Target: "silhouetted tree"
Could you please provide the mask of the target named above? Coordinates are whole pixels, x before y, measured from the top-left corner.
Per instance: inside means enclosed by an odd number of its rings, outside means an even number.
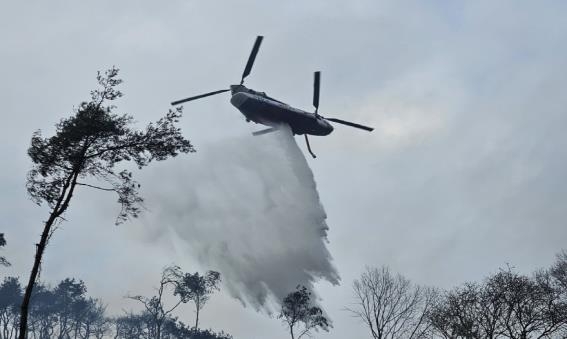
[[[232,336],[228,334],[221,331],[217,333],[211,330],[202,330],[195,328],[190,328],[190,327],[175,319],[172,318],[164,323],[164,332],[167,336],[168,339],[232,339]]]
[[[295,291],[290,293],[284,298],[278,318],[282,319],[284,323],[288,326],[290,333],[292,339],[295,339],[295,329],[300,323],[303,324],[303,328],[299,332],[297,339],[299,339],[305,335],[309,335],[311,330],[320,328],[328,332],[329,324],[327,319],[323,314],[322,308],[312,305],[311,294],[305,286],[297,286]]]
[[[183,137],[179,128],[175,126],[181,116],[181,110],[170,111],[155,123],[149,124],[144,131],[132,129],[133,118],[128,115],[120,115],[113,113],[115,106],[106,104],[123,95],[116,87],[122,82],[117,78],[118,69],[112,68],[103,75],[99,73],[97,77],[100,88],[91,92],[91,100],[80,104],[74,115],[58,122],[55,135],[44,139],[39,131],[34,133],[28,153],[34,164],[27,177],[27,189],[32,200],[38,204],[46,203],[51,209],[39,242],[36,246],[36,253],[33,266],[21,306],[20,339],[26,339],[27,320],[30,298],[39,270],[45,248],[56,224],[68,208],[77,186],[86,187],[115,192],[122,207],[116,222],[120,223],[131,217],[137,217],[143,200],[139,195],[139,184],[133,180],[131,172],[127,170],[117,171],[115,166],[122,161],[134,161],[140,169],[154,160],[159,161],[176,155],[194,151],[190,142]],[[87,177],[107,182],[108,187],[100,187],[84,181]]]
[[[38,282],[34,289],[30,306],[29,329],[27,335],[29,339],[88,339],[94,338],[99,339],[107,338],[124,339],[157,339],[157,331],[155,315],[150,314],[146,308],[140,313],[126,313],[122,316],[111,319],[105,316],[105,308],[100,300],[91,298],[87,294],[86,285],[82,281],[69,278],[61,281],[53,288]],[[0,285],[0,339],[15,339],[18,335],[19,307],[21,303],[23,291],[18,279],[13,277],[7,277]],[[215,332],[211,330],[200,330],[187,326],[169,313],[162,320],[160,335],[161,339],[233,339],[230,335],[223,332]]]
[[[84,282],[69,278],[63,280],[53,289],[40,283],[34,288],[30,310],[28,338],[58,338],[62,339],[73,338],[103,338],[110,331],[110,322],[105,315],[105,309],[100,300],[91,298],[86,295],[87,290]]]
[[[176,284],[177,273],[176,271],[177,267],[167,267],[162,271],[162,275],[159,286],[157,289],[157,295],[148,298],[140,295],[132,296],[128,296],[128,298],[138,301],[143,304],[147,314],[150,317],[151,321],[149,328],[151,338],[161,339],[162,329],[163,325],[167,320],[172,312],[181,304],[182,300],[178,300],[174,305],[169,307],[164,304],[164,294],[168,288],[174,291]]]
[[[488,278],[488,282],[502,297],[504,308],[502,320],[505,336],[514,339],[522,339],[534,336],[539,337],[550,336],[558,331],[567,321],[567,314],[565,310],[565,305],[561,305],[558,294],[549,284],[547,274],[540,274],[533,279],[515,272],[507,268]]]
[[[115,339],[150,339],[152,334],[153,322],[152,316],[145,310],[142,314],[127,313],[114,319],[115,329]]]
[[[562,252],[557,255],[556,261],[551,268],[550,273],[557,282],[559,286],[565,294],[566,299],[567,297],[567,250],[563,250]]]
[[[553,280],[554,285],[559,292],[561,302],[564,306],[567,305],[567,250],[563,250],[562,252],[557,255],[556,261],[553,265],[549,271],[549,273]],[[562,338],[567,338],[567,323],[562,326],[561,332]],[[567,314],[564,318],[567,319]]]
[[[424,338],[429,332],[429,323],[426,317],[433,304],[436,293],[433,289],[413,285],[410,281],[399,274],[392,275],[387,267],[379,268],[367,268],[360,278],[353,283],[353,288],[356,301],[356,306],[347,309],[364,322],[368,327],[372,336],[377,339],[414,338]]]
[[[86,292],[86,287],[83,281],[76,282],[75,279],[65,279],[59,283],[53,292],[53,303],[51,306],[57,319],[57,331],[54,335],[58,338],[64,338],[68,337],[70,332],[74,330],[74,322],[77,322],[83,307],[82,303]]]
[[[5,277],[0,287],[0,338],[5,339],[9,339],[16,338],[18,331],[19,309],[22,298],[22,287],[18,279],[14,277]]]
[[[37,283],[33,291],[31,298],[33,301],[30,305],[30,316],[29,327],[27,335],[29,336],[33,335],[34,338],[45,339],[55,337],[57,322],[57,318],[55,304],[55,296],[52,290],[40,283]]]
[[[196,314],[195,324],[194,328],[198,330],[199,316],[200,312],[208,301],[212,293],[219,290],[220,277],[220,273],[215,271],[208,271],[203,275],[201,275],[197,272],[193,274],[189,273],[184,274],[177,270],[176,288],[175,286],[174,294],[179,296],[184,304],[190,301],[194,302]]]
[[[479,288],[476,284],[468,283],[462,287],[456,288],[446,293],[441,297],[440,302],[435,305],[429,314],[428,319],[436,334],[444,338],[481,338],[478,319],[479,315]]]
[[[501,320],[505,309],[505,305],[502,296],[501,290],[492,285],[489,281],[487,281],[478,287],[475,308],[475,319],[478,324],[478,330],[482,338],[492,339],[497,338],[503,333],[503,325]]]
[[[139,314],[129,313],[115,319],[116,331],[115,339],[156,339],[151,329],[154,326],[152,317],[146,310]],[[189,327],[171,316],[167,316],[162,325],[161,336],[162,339],[232,339],[232,336],[223,332],[214,332],[210,330],[201,330]]]
[[[5,266],[10,266],[10,264],[5,257],[1,256],[0,257],[0,265]],[[0,233],[0,247],[2,247],[6,245],[6,241],[3,233]]]
[[[490,276],[481,285],[469,283],[445,293],[429,315],[429,320],[434,329],[436,334],[444,338],[473,338],[492,339],[504,337],[514,339],[541,338],[564,338],[559,334],[567,325],[567,301],[562,297],[563,293],[560,285],[552,274],[553,270],[542,270],[535,273],[533,277],[522,275],[508,268]]]
[[[83,281],[79,281],[67,278],[60,282],[52,291],[53,302],[49,307],[56,322],[54,327],[55,331],[53,335],[58,338],[89,338],[93,337],[100,338],[109,330],[109,323],[104,314],[105,309],[99,300],[87,297],[86,293],[87,289]]]

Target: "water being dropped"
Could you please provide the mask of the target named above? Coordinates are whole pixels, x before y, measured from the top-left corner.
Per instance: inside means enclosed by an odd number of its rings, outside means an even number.
[[[244,303],[269,312],[280,301],[299,284],[312,289],[315,281],[322,279],[338,285],[339,275],[332,263],[331,255],[326,246],[327,225],[325,212],[321,204],[312,172],[289,129],[283,128],[276,132],[256,137],[246,136],[223,141],[216,144],[200,145],[198,153],[177,162],[177,166],[155,174],[168,180],[151,180],[154,184],[146,184],[147,203],[151,210],[147,215],[145,224],[155,232],[171,232],[184,243],[189,255],[193,256],[207,269],[214,269],[221,272],[224,284],[230,294]]]

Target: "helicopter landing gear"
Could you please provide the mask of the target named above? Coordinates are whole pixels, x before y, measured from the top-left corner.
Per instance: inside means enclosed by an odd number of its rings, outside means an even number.
[[[308,138],[307,134],[304,134],[307,147],[309,152],[313,158],[316,158],[316,155],[312,152]]]

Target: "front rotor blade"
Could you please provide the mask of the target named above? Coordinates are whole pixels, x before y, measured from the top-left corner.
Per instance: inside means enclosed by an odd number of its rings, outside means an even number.
[[[269,128],[253,132],[252,135],[254,136],[258,136],[269,133],[277,131],[278,129],[273,127],[269,127]]]
[[[230,91],[230,89],[223,89],[225,90],[220,90],[203,94],[187,98],[172,102],[171,105],[177,105],[186,102],[202,98]]]
[[[313,101],[313,105],[315,108],[315,113],[317,113],[319,104],[320,83],[320,71],[318,71],[314,73],[314,86]]]
[[[372,131],[374,128],[358,124],[342,120],[333,118],[326,118],[326,120],[346,125],[357,128],[369,131]]]
[[[244,78],[248,76],[250,73],[261,44],[263,39],[263,36],[258,36],[255,42],[252,50],[245,68],[241,79],[241,84],[243,84],[244,80]]]

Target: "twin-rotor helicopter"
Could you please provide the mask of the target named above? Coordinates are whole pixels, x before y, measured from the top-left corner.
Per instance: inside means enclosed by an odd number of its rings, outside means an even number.
[[[258,36],[254,44],[239,85],[230,85],[230,89],[224,89],[190,97],[172,102],[172,106],[198,99],[230,91],[232,96],[230,101],[245,117],[247,122],[253,121],[267,126],[269,128],[252,133],[255,135],[260,135],[271,132],[276,131],[282,123],[289,125],[294,134],[304,135],[308,150],[313,157],[316,157],[312,151],[309,142],[308,135],[324,136],[329,134],[333,131],[333,127],[330,122],[337,123],[369,131],[373,131],[373,128],[366,126],[343,120],[334,118],[326,118],[318,114],[320,83],[320,71],[314,72],[314,83],[313,104],[315,108],[314,114],[293,107],[276,99],[270,97],[263,92],[258,92],[244,86],[244,80],[250,73],[261,44],[263,39],[263,36]]]

